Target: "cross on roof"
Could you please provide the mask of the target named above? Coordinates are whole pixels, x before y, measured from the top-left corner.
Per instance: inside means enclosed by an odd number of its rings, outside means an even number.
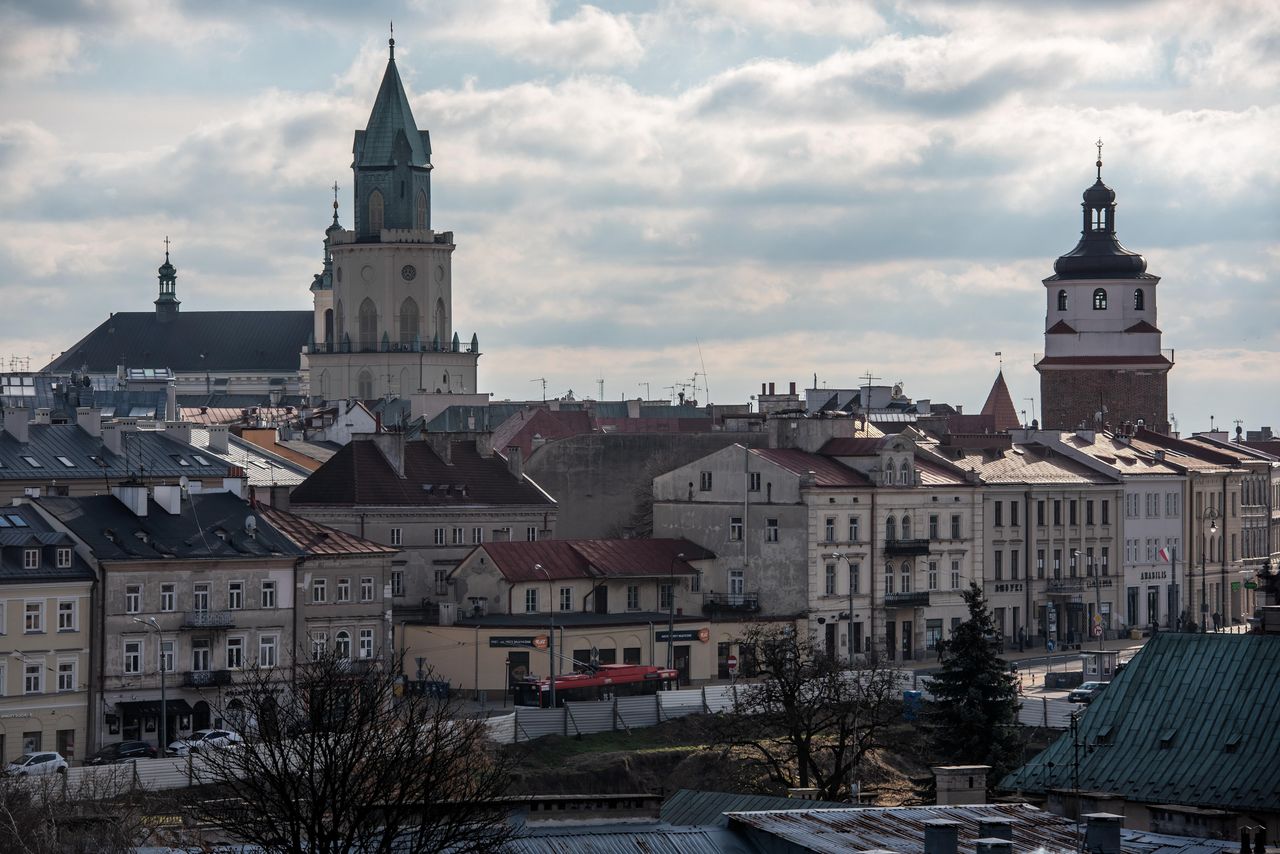
[[[169,250],[170,240],[166,234],[164,241],[166,248],[166,261],[170,260],[169,259]]]
[[[1101,176],[1101,170],[1102,162],[1101,155],[1103,144],[1104,144],[1100,137],[1095,143],[1097,150],[1097,160],[1096,164],[1098,171],[1097,176],[1100,181]]]

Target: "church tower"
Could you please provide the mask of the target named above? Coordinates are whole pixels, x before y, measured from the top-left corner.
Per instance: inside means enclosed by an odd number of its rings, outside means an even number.
[[[365,129],[356,131],[353,146],[354,197],[353,228],[346,231],[337,224],[336,187],[334,222],[326,232],[326,264],[311,286],[316,315],[314,341],[306,350],[312,400],[410,398],[418,394],[476,394],[479,344],[474,334],[465,348],[453,328],[450,260],[455,247],[452,234],[431,229],[430,176],[432,168],[429,132],[417,128],[394,57],[395,38],[389,40],[389,60]]]
[[[167,323],[178,314],[180,303],[176,295],[176,269],[170,261],[169,252],[169,240],[166,235],[165,242],[166,247],[165,256],[165,261],[158,269],[159,292],[157,298],[154,302],[157,320],[162,323]]]
[[[1040,375],[1043,426],[1052,429],[1115,427],[1127,422],[1163,432],[1167,431],[1167,377],[1172,364],[1172,353],[1161,350],[1161,333],[1157,324],[1157,276],[1147,273],[1145,258],[1122,247],[1116,236],[1116,193],[1102,182],[1101,140],[1098,142],[1097,181],[1083,193],[1083,233],[1075,248],[1055,261],[1055,274],[1044,280],[1047,303],[1044,353],[1035,366]]]

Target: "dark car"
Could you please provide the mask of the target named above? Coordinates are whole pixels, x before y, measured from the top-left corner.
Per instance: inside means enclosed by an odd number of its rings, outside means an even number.
[[[1068,702],[1086,704],[1090,703],[1099,696],[1109,683],[1105,682],[1089,681],[1091,682],[1085,682],[1070,692],[1067,698]]]
[[[157,754],[156,748],[148,743],[139,741],[126,741],[107,745],[85,759],[83,763],[87,766],[103,765],[143,758],[155,758]]]

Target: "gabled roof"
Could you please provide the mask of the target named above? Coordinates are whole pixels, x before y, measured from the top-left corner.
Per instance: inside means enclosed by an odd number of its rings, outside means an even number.
[[[1007,449],[996,449],[989,451],[964,449],[953,462],[960,467],[978,472],[982,482],[992,484],[1095,484],[1116,483],[1115,479],[1038,444],[1023,445],[1017,444]]]
[[[516,582],[546,580],[548,573],[552,579],[588,578],[632,578],[695,574],[697,570],[688,561],[714,558],[714,553],[686,539],[599,539],[595,540],[555,540],[492,542],[477,547],[473,552],[484,552],[507,581]]]
[[[527,460],[532,453],[534,437],[538,436],[543,440],[553,440],[592,432],[592,420],[590,414],[584,410],[554,411],[542,408],[529,407],[511,416],[495,429],[491,441],[492,448],[505,458],[508,448],[514,445],[520,447],[523,457]]]
[[[1077,330],[1064,320],[1060,320],[1047,330],[1045,334],[1077,334]]]
[[[44,548],[51,546],[75,547],[73,538],[64,532],[54,530],[37,510],[29,506],[20,505],[0,508],[0,584],[7,583],[24,584],[45,582],[92,581],[95,575],[82,558],[73,551],[71,565],[66,567],[57,567],[56,556]],[[27,568],[23,552],[33,548],[41,549],[42,553],[39,567]]]
[[[29,424],[28,442],[22,443],[8,433],[0,434],[0,480],[95,480],[105,486],[132,476],[178,478],[182,476],[198,479],[203,477],[222,478],[235,474],[233,465],[192,446],[177,441],[160,432],[145,430],[129,431],[123,434],[127,454],[113,454],[105,446],[102,439],[91,435],[75,424],[57,425]]]
[[[1137,323],[1125,329],[1124,333],[1160,333],[1160,330],[1145,320],[1142,320]]]
[[[482,457],[476,450],[474,443],[458,442],[451,445],[451,461],[447,463],[423,440],[404,442],[404,477],[400,477],[372,439],[356,439],[346,445],[295,489],[291,497],[291,505],[339,505],[362,506],[395,505],[447,506],[552,505],[553,501],[527,478],[518,480],[510,473],[505,462],[497,456]]]
[[[419,131],[414,121],[406,93],[393,58],[388,63],[365,130],[357,133],[355,143],[356,167],[395,165],[395,147],[397,138],[403,135],[410,152],[409,166],[426,167],[430,162],[430,145],[427,133]]]
[[[993,417],[996,431],[1003,432],[1021,427],[1020,420],[1001,370],[995,380],[981,411],[982,415]]]
[[[1110,792],[1140,803],[1192,805],[1238,811],[1275,810],[1280,784],[1280,739],[1274,737],[1280,722],[1280,635],[1188,634],[1161,632],[1154,636],[1085,712],[1078,725],[1080,742],[1100,747],[1079,754],[1079,785],[1086,790]],[[1005,778],[1000,788],[1033,792],[1073,788],[1073,751],[1071,735],[1064,735],[1027,765]]]
[[[299,371],[301,350],[315,330],[312,311],[183,311],[162,323],[153,312],[117,312],[67,349],[44,369],[50,371],[67,371],[84,368],[91,373],[115,373],[118,366],[145,368],[168,368],[180,373],[217,373],[258,370],[286,373]]]
[[[815,485],[821,487],[868,487],[873,485],[871,481],[859,472],[826,456],[794,449],[763,449],[752,449],[751,453],[801,477],[807,476],[811,471],[815,477]]]
[[[400,550],[371,541],[312,521],[277,508],[259,505],[255,512],[291,541],[309,556],[324,556],[391,555],[398,554]]]

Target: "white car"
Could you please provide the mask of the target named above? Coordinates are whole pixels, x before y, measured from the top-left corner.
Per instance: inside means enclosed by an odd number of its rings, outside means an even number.
[[[68,761],[56,752],[36,752],[24,754],[4,768],[5,773],[16,776],[31,776],[58,773],[65,773],[68,767]]]
[[[177,756],[184,756],[210,749],[232,747],[240,744],[244,741],[239,734],[233,731],[224,729],[203,729],[195,732],[189,738],[176,740],[169,745],[169,752]]]

